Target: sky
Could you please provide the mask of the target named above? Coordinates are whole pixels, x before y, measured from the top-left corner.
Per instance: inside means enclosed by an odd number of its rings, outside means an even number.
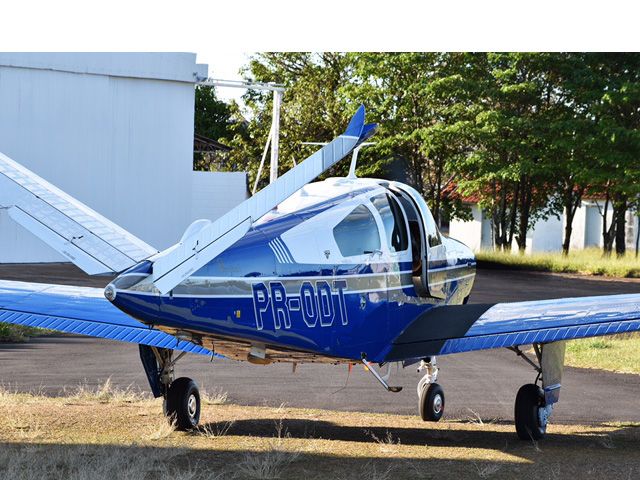
[[[197,63],[204,63],[209,65],[209,76],[217,79],[232,80],[242,80],[239,69],[247,63],[251,52],[233,51],[227,51],[216,49],[199,48],[195,52],[197,55]],[[217,87],[216,92],[219,99],[227,101],[234,99],[239,101],[241,96],[245,93],[245,89],[225,87]]]
[[[554,0],[485,0],[456,0],[452,2],[418,2],[414,0],[369,0],[364,8],[361,2],[334,0],[313,3],[290,0],[246,0],[242,2],[213,2],[207,0],[93,0],[22,0],[18,2],[0,2],[0,48],[4,51],[81,51],[196,52],[199,63],[207,63],[214,78],[240,79],[239,69],[253,52],[272,51],[640,51],[637,21],[640,16],[640,3],[626,0],[583,0],[579,3]],[[223,99],[238,98],[244,92],[240,89],[221,89],[217,91]]]

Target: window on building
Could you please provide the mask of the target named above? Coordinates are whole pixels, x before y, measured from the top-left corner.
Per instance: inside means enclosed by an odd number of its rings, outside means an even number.
[[[401,209],[396,200],[391,197],[387,194],[381,194],[375,196],[370,199],[373,204],[381,216],[382,220],[388,247],[391,252],[399,252],[408,249],[408,242],[405,217]]]
[[[373,215],[369,209],[363,205],[359,205],[338,224],[333,229],[334,238],[338,246],[343,257],[357,256],[374,252],[380,249],[380,244],[379,231]]]

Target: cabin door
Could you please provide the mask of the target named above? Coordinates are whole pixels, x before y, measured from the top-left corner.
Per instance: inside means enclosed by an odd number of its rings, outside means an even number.
[[[432,215],[426,203],[420,194],[414,189],[406,185],[393,183],[391,187],[397,194],[407,215],[407,219],[411,241],[413,264],[412,272],[413,282],[419,295],[442,299],[446,298],[446,269],[447,263],[445,247]]]

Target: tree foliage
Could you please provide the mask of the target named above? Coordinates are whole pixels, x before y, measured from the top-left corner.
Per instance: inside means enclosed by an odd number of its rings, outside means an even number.
[[[366,105],[369,120],[380,123],[374,146],[361,151],[357,173],[361,175],[387,177],[409,181],[425,196],[438,222],[469,215],[463,200],[475,198],[491,218],[493,242],[497,248],[508,250],[515,244],[523,251],[530,230],[538,219],[566,214],[564,251],[569,249],[574,214],[585,196],[602,198],[604,251],[624,251],[625,211],[637,207],[640,189],[640,54],[530,53],[257,53],[243,72],[253,80],[280,83],[286,87],[281,116],[280,155],[283,172],[317,149],[303,143],[330,140],[340,133],[360,102]],[[270,125],[272,104],[270,92],[250,91],[245,96],[245,111],[233,104],[223,111],[230,119],[220,134],[234,149],[231,158],[255,176]],[[330,174],[345,175],[349,162],[341,162]]]
[[[231,114],[232,110],[231,106],[217,98],[214,88],[205,86],[196,86],[195,97],[194,129],[195,133],[211,139],[216,140],[226,137],[230,134],[233,128],[233,119]],[[211,168],[205,155],[195,153],[194,156],[194,170],[207,170]],[[226,157],[220,157],[222,164],[226,159]]]

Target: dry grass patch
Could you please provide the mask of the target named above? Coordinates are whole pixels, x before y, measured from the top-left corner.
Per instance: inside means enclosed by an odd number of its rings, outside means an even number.
[[[131,385],[125,388],[121,388],[113,385],[110,376],[102,385],[92,386],[85,382],[71,389],[65,391],[65,397],[72,400],[87,401],[96,401],[101,403],[118,402],[138,402],[149,398],[150,396],[135,388]]]
[[[110,396],[108,403],[100,399],[104,396],[84,396],[82,401],[26,395],[0,391],[0,478],[97,479],[159,479],[168,477],[182,479],[340,479],[397,480],[421,478],[455,479],[468,478],[630,478],[640,475],[640,428],[626,424],[594,426],[551,425],[548,439],[536,446],[529,442],[518,442],[511,423],[471,423],[464,420],[426,424],[412,416],[369,414],[288,408],[251,407],[225,404],[203,408],[201,429],[191,433],[177,432],[161,417],[161,401],[144,398],[132,401]]]
[[[222,405],[228,402],[228,394],[221,389],[218,389],[212,392],[204,390],[200,392],[201,400],[202,404],[207,405]]]
[[[205,437],[211,439],[217,438],[225,436],[233,425],[234,421],[232,420],[230,421],[211,424],[206,424],[199,427],[194,431],[197,434]]]

